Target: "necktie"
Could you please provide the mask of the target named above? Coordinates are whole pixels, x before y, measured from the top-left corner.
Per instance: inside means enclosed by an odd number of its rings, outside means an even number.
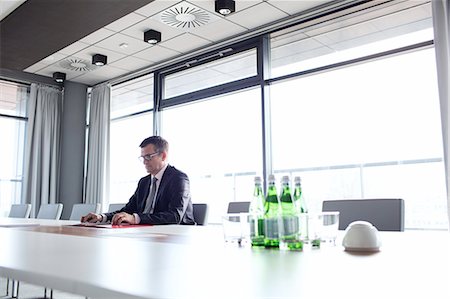
[[[150,193],[147,199],[146,204],[144,211],[144,213],[152,213],[153,211],[155,197],[156,189],[156,185],[157,179],[155,176],[152,181],[152,183]]]

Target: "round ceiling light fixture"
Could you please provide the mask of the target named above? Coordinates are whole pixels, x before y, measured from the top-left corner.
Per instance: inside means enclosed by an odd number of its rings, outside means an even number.
[[[107,56],[100,54],[96,54],[92,56],[92,64],[96,65],[97,66],[103,66],[107,64]]]
[[[66,74],[61,72],[54,72],[52,76],[55,81],[55,82],[59,83],[63,83],[64,82],[66,78]]]
[[[235,12],[235,1],[233,0],[216,0],[215,3],[215,11],[220,14],[224,16],[231,14],[231,13]]]

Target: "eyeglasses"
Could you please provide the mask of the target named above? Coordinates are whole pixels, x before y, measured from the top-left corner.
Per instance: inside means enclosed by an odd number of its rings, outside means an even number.
[[[138,157],[138,159],[142,162],[146,161],[150,161],[153,157],[159,154],[159,152],[154,152],[156,153],[149,154],[142,156]]]

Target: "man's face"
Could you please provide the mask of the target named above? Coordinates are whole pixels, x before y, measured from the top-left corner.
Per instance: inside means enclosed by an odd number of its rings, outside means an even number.
[[[147,172],[153,175],[155,175],[161,170],[164,165],[164,162],[166,158],[166,153],[164,152],[156,154],[157,153],[153,144],[149,144],[141,149],[141,157],[146,157],[150,160],[144,159],[143,158],[143,162],[145,166]]]

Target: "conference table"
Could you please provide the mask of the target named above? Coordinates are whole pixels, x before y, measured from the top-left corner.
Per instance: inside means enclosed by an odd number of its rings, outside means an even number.
[[[340,245],[343,235],[341,230],[335,246],[323,246],[319,249],[306,248],[300,252],[293,252],[255,248],[248,245],[224,242],[221,225],[193,226],[167,225],[157,226],[132,226],[124,228],[100,228],[76,226],[76,221],[1,218],[0,223],[0,276],[92,298],[378,298],[450,298],[450,234],[446,231],[379,232],[383,244],[379,253],[349,253]]]

